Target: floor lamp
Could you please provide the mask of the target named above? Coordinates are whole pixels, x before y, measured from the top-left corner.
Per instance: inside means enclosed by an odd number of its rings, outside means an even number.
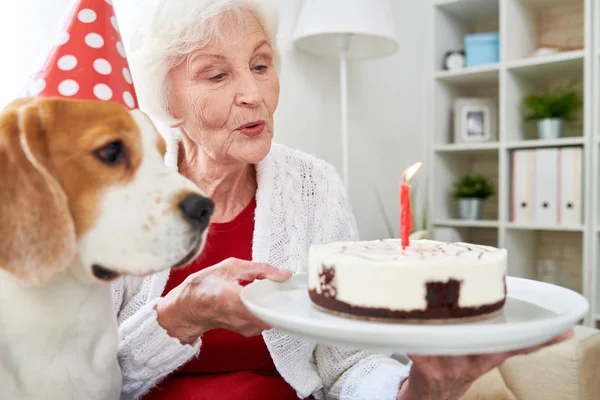
[[[347,191],[349,186],[348,143],[348,109],[347,86],[347,60],[352,59],[360,59],[377,58],[389,55],[395,52],[398,47],[395,35],[391,0],[304,0],[299,15],[293,38],[295,46],[300,50],[318,57],[330,57],[339,58],[340,68],[341,144],[342,142],[343,176],[344,185]]]

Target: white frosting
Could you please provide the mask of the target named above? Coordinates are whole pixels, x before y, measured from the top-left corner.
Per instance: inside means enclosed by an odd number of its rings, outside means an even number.
[[[444,282],[453,279],[461,282],[459,301],[459,307],[473,307],[496,303],[504,299],[505,295],[504,279],[506,274],[507,254],[506,250],[492,247],[463,243],[449,243],[426,240],[411,241],[410,246],[403,250],[399,239],[389,239],[377,241],[346,242],[312,245],[309,251],[308,282],[309,288],[321,292],[319,277],[323,266],[335,268],[336,299],[355,306],[386,308],[393,310],[425,310],[427,306],[426,293],[426,283],[431,281]]]

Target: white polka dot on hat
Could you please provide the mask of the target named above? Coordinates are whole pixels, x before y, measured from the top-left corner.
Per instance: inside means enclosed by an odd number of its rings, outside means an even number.
[[[50,97],[62,97],[92,100],[115,101],[130,109],[137,108],[137,100],[123,44],[120,36],[118,22],[110,0],[78,0],[65,26],[57,37],[42,69],[30,78],[25,94],[29,96]]]
[[[59,83],[58,87],[58,91],[61,95],[69,97],[75,95],[79,90],[79,85],[76,80],[69,79],[67,79]]]
[[[119,28],[117,20],[115,16],[112,16],[110,20],[112,25],[116,31],[119,31]]]
[[[41,78],[37,78],[39,79],[34,80],[30,86],[30,89],[31,95],[35,96],[36,95],[40,93],[45,88],[46,84],[45,80]]]
[[[110,63],[106,60],[101,58],[94,60],[93,66],[95,70],[99,73],[103,75],[107,75],[111,73],[112,71],[112,67]],[[132,82],[127,82],[130,83]]]
[[[70,36],[68,32],[61,32],[57,38],[56,44],[60,46],[61,45],[63,45],[69,41]]]
[[[65,71],[69,71],[73,69],[77,66],[77,59],[75,56],[71,55],[64,55],[58,60],[57,65],[60,69]]]
[[[95,21],[97,16],[96,17],[96,13],[93,10],[88,8],[83,8],[85,9],[80,10],[78,14],[78,17],[79,21],[86,23],[90,23]]]
[[[102,100],[108,100],[112,98],[112,91],[108,85],[100,83],[100,84],[95,85],[93,90],[96,97]]]
[[[126,81],[131,84],[132,82],[132,77],[128,68],[123,68],[123,76]]]

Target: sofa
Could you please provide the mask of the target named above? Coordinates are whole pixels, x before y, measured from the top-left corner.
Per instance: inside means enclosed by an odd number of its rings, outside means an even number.
[[[478,379],[460,400],[600,400],[600,330],[578,325],[574,328],[575,336],[559,344],[548,347],[532,354],[512,357],[499,367]]]

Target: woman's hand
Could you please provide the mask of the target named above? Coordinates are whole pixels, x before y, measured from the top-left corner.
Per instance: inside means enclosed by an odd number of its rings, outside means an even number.
[[[529,354],[572,337],[574,331],[570,330],[553,339],[538,346],[506,352],[482,355],[460,356],[423,356],[419,355],[409,356],[413,362],[408,379],[402,384],[397,400],[410,400],[414,399],[425,400],[458,400],[465,394],[474,381],[491,370],[499,366],[507,359],[512,356]]]
[[[188,276],[182,284],[170,291],[156,306],[159,324],[165,328],[170,336],[177,338],[184,344],[191,344],[206,331],[218,328],[222,328],[237,332],[247,337],[254,336],[269,327],[250,313],[241,301],[240,294],[242,287],[239,282],[260,279],[269,279],[280,282],[288,279],[292,276],[292,272],[288,270],[281,270],[267,264],[253,262],[230,258],[220,263]]]

